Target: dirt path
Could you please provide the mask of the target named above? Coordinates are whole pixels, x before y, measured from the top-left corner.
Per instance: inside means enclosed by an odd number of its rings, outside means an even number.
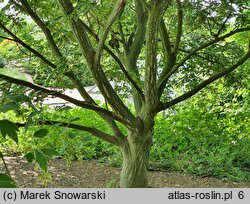
[[[51,160],[49,171],[51,174],[46,176],[48,183],[46,187],[75,188],[82,188],[105,187],[111,186],[115,187],[119,186],[118,182],[119,178],[120,169],[112,167],[106,164],[98,163],[95,161],[73,161],[70,166],[62,159]],[[246,188],[250,188],[250,182],[231,182],[209,177],[204,178],[190,174],[179,172],[173,172],[149,171],[149,178],[150,186],[155,187],[168,187],[177,188],[181,187],[198,188]],[[28,163],[20,157],[5,157],[12,175],[17,182],[19,187],[44,187],[41,181],[41,176],[37,172],[39,171],[34,171],[34,166]],[[3,169],[3,164],[0,162],[0,170]]]

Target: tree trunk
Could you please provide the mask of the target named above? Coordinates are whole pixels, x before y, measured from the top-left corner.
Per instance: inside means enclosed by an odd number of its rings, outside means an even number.
[[[152,138],[151,134],[150,137],[145,137],[148,135],[135,135],[138,137],[134,137],[128,136],[127,144],[122,148],[123,158],[123,164],[121,174],[120,187],[123,188],[147,188],[148,186],[147,170],[147,166],[149,158],[149,152],[152,142]]]

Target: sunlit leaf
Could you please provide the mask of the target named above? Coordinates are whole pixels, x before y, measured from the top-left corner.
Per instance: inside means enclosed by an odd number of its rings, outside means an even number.
[[[76,122],[74,121],[80,120],[80,118],[76,116],[76,118],[75,116],[72,120],[71,119],[69,123]]]
[[[41,150],[44,155],[50,158],[52,158],[59,155],[59,154],[56,150],[50,149],[43,149]]]
[[[48,170],[48,165],[47,160],[44,154],[40,151],[39,150],[35,150],[34,154],[35,158],[35,160],[41,169],[42,170],[45,172],[49,171]]]

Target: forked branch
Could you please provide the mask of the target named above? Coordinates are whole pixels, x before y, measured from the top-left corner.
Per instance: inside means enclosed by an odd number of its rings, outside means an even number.
[[[103,29],[103,31],[98,44],[96,54],[96,60],[100,60],[99,59],[101,55],[101,51],[103,50],[105,43],[105,42],[110,31],[112,25],[115,21],[122,13],[125,6],[126,1],[124,0],[118,0],[115,7],[112,12],[105,25]]]

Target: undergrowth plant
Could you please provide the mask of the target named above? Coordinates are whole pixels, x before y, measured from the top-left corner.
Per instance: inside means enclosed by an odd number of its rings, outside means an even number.
[[[230,105],[233,110],[219,113],[215,112],[223,107],[215,107],[209,111],[204,108],[197,107],[197,100],[195,100],[177,107],[167,118],[159,114],[156,120],[155,138],[150,156],[150,165],[168,169],[184,171],[196,174],[243,181],[249,180],[250,176],[249,171],[250,165],[249,148],[250,150],[249,126],[247,125],[250,121],[246,109],[246,105],[240,106]],[[1,138],[0,150],[8,154],[15,152],[25,155],[38,151],[36,154],[51,156],[56,155],[64,158],[69,161],[76,159],[83,160],[95,159],[101,162],[107,162],[116,167],[120,167],[122,162],[118,148],[106,142],[92,137],[87,133],[63,128],[56,125],[49,128],[47,132],[39,131],[34,127],[30,127],[26,132],[25,128],[18,135],[19,141],[18,145],[12,140],[5,140]],[[36,115],[38,121],[40,117],[52,120],[62,119],[61,120],[70,121],[75,124],[79,124],[83,121],[92,126],[108,131],[109,130],[105,123],[94,114],[89,111],[76,108],[63,107],[57,110],[48,108]],[[0,115],[15,122],[16,112],[10,111],[6,114]],[[50,152],[52,148],[55,152]]]

